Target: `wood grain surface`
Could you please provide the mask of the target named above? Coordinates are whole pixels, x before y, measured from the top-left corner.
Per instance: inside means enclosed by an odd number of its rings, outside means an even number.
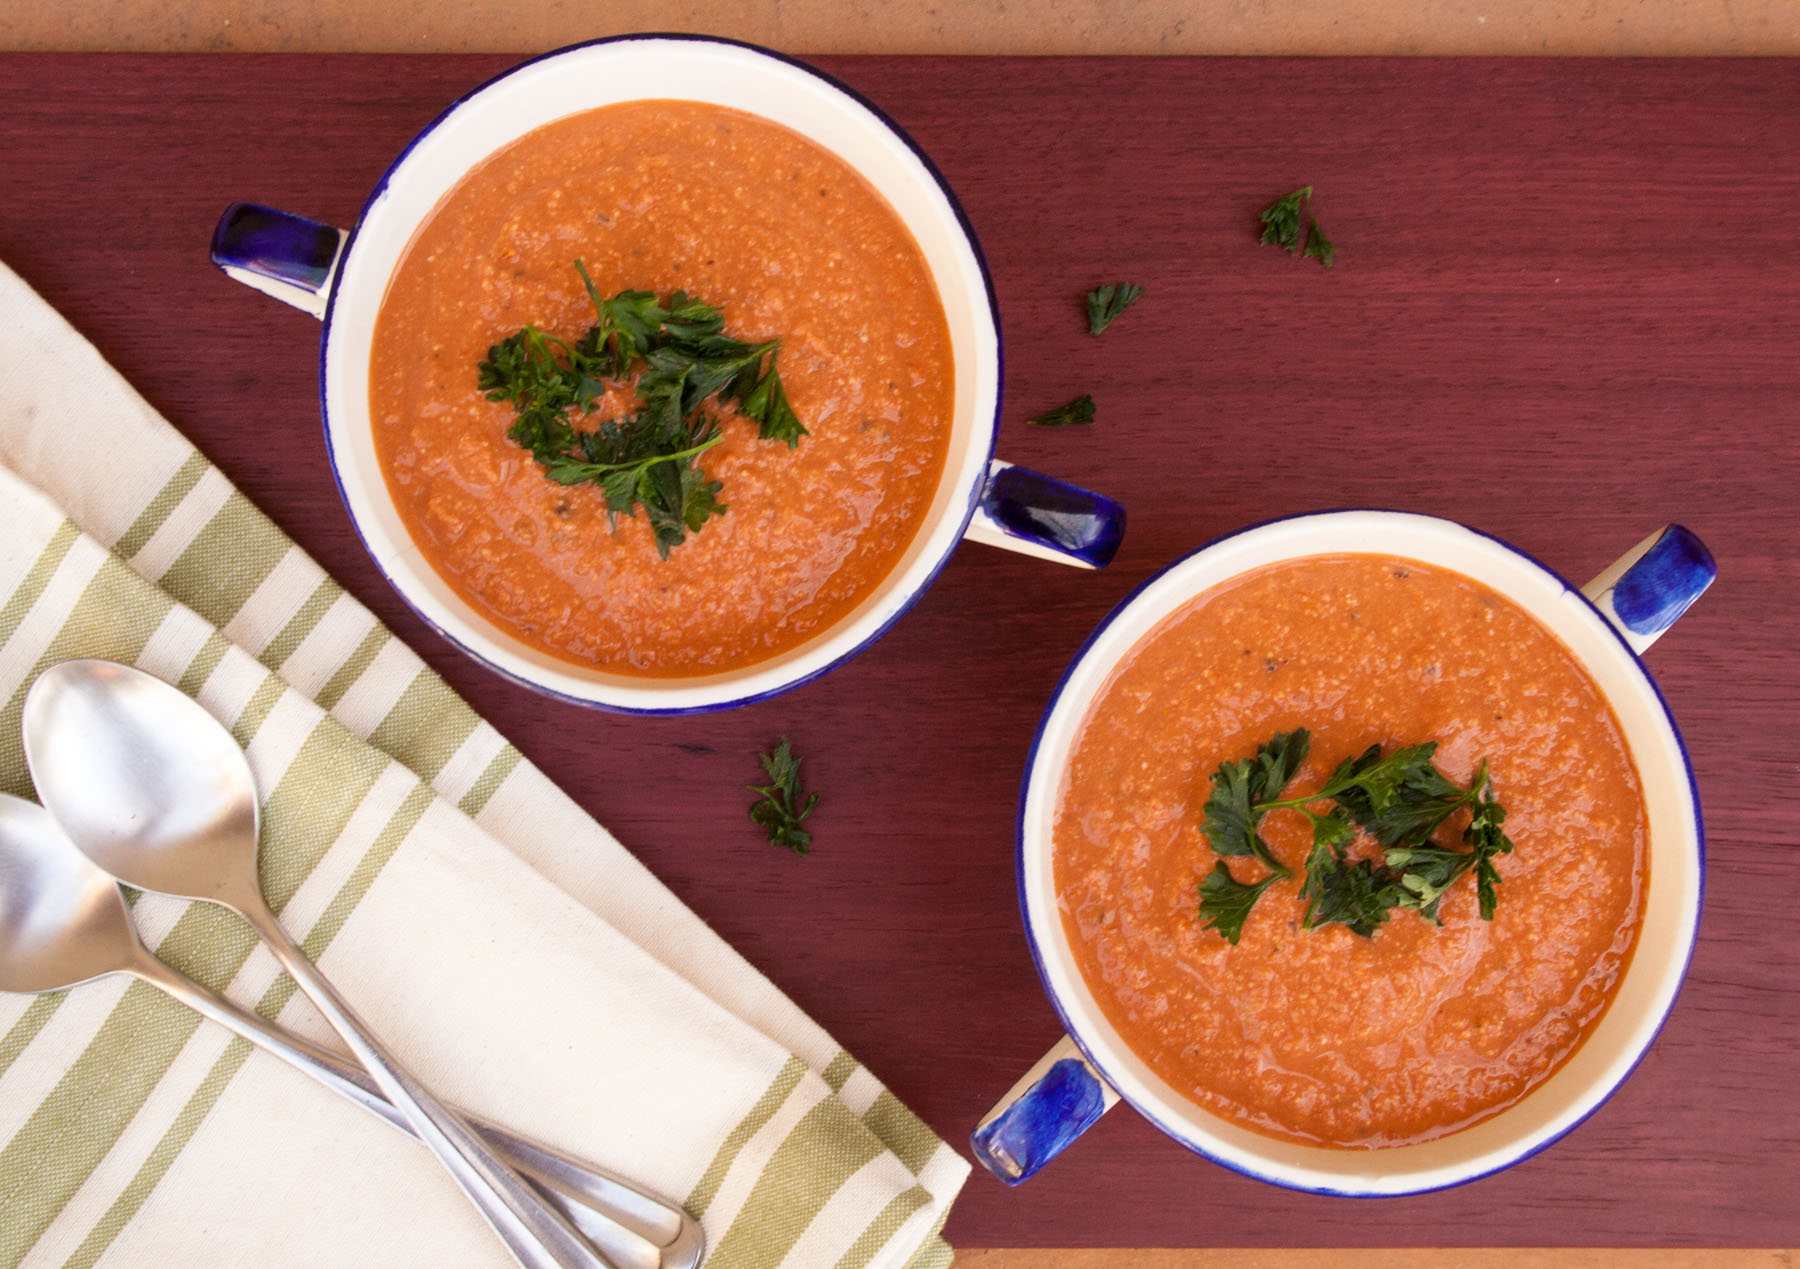
[[[1721,581],[1648,659],[1690,744],[1706,808],[1709,869],[1704,924],[1686,989],[1660,1040],[1626,1086],[1568,1139],[1501,1175],[1436,1196],[1361,1202],[1295,1195],[1217,1169],[1121,1110],[1024,1188],[972,1177],[945,1233],[966,1247],[1793,1246],[1800,1242],[1799,956],[1787,928],[1800,888],[1789,784],[1800,771],[1800,524],[1793,497],[1800,466],[1800,66],[1787,62],[1224,61],[821,59],[909,128],[955,186],[984,245],[1004,315],[1007,379],[1002,454],[1118,496],[1132,512],[1123,552],[1107,572],[1085,574],[970,545],[898,628],[862,657],[800,691],[723,716],[634,720],[552,704],[483,672],[430,634],[384,586],[356,541],[326,470],[316,417],[316,322],[225,281],[206,261],[210,227],[226,201],[249,197],[347,225],[393,154],[449,100],[507,65],[510,58],[40,56],[0,56],[0,256],[69,317],[161,412],[691,904],[953,1142],[1059,1033],[1028,960],[1013,896],[1012,825],[1021,765],[1047,693],[1091,626],[1149,572],[1211,537],[1272,515],[1336,506],[1389,506],[1455,517],[1506,538],[1581,581],[1664,520],[1688,523],[1717,553]],[[788,734],[824,796],[809,859],[770,849],[744,816],[755,751]],[[1256,244],[1258,209],[1306,182],[1340,252],[1331,271]],[[1085,334],[1079,296],[1095,283],[1141,281],[1150,293],[1101,338]],[[1093,428],[1033,431],[1020,420],[1086,391],[1099,403]]]

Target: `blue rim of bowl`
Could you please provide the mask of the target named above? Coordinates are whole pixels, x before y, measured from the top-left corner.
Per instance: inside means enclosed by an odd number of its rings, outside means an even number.
[[[971,251],[983,285],[994,334],[996,384],[993,415],[988,428],[986,451],[966,497],[959,530],[914,588],[880,626],[855,645],[807,673],[765,690],[714,702],[682,706],[638,706],[598,700],[552,688],[493,661],[435,621],[389,571],[368,540],[341,475],[333,440],[326,387],[328,352],[339,287],[333,284],[322,319],[318,377],[318,392],[327,459],[336,486],[358,540],[389,586],[426,626],[471,659],[502,678],[555,700],[614,713],[641,716],[685,716],[747,706],[799,688],[861,654],[890,630],[929,590],[960,546],[979,505],[997,445],[1004,402],[1004,342],[997,294],[988,262],[972,224],[950,184],[928,154],[898,122],[856,89],[795,57],[745,41],[701,34],[642,32],[578,42],[517,63],[454,99],[414,136],[389,164],[364,202],[340,250],[335,277],[341,277],[368,214],[385,193],[394,174],[418,146],[462,106],[495,85],[544,61],[592,47],[647,41],[676,41],[741,49],[793,67],[825,83],[865,109],[910,150],[936,184]]]
[[[1217,536],[1182,554],[1140,582],[1090,632],[1056,682],[1028,749],[1016,815],[1015,844],[1015,884],[1026,943],[1045,993],[1068,1035],[1107,1084],[1142,1117],[1180,1145],[1226,1169],[1263,1182],[1300,1192],[1357,1199],[1396,1198],[1457,1188],[1513,1167],[1555,1144],[1591,1117],[1635,1072],[1661,1034],[1685,986],[1697,940],[1705,896],[1706,860],[1704,820],[1698,785],[1688,748],[1661,688],[1616,626],[1569,580],[1531,554],[1498,537],[1453,519],[1385,508],[1347,507],[1272,517]],[[1032,920],[1025,882],[1026,816],[1038,755],[1048,725],[1073,677],[1099,639],[1143,594],[1167,574],[1207,550],[1248,533],[1289,521],[1370,512],[1450,524],[1495,544],[1531,564],[1583,602],[1603,628],[1616,640],[1656,699],[1685,769],[1693,811],[1697,873],[1695,902],[1687,925],[1686,945],[1668,1004],[1625,1070],[1576,1117],[1549,1136],[1493,1165],[1443,1183],[1380,1191],[1301,1183],[1216,1155],[1163,1120],[1154,1109],[1122,1090],[1095,1047],[1079,1032],[1052,982]]]

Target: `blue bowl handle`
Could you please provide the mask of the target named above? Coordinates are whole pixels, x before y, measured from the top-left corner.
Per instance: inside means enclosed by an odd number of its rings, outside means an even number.
[[[1066,1035],[986,1114],[970,1138],[974,1157],[1005,1184],[1016,1185],[1031,1177],[1120,1100]]]
[[[1111,561],[1118,549],[1125,527],[1125,508],[1110,498],[1022,467],[993,459],[980,502],[965,535],[967,539],[1079,567],[1097,570]]]
[[[1635,652],[1642,653],[1662,635],[1712,583],[1718,573],[1712,555],[1698,536],[1679,524],[1670,524],[1649,535],[1585,586],[1582,592],[1618,631]]]
[[[211,248],[212,263],[235,280],[322,319],[347,235],[343,230],[295,214],[252,203],[238,201],[227,208],[216,226]]]

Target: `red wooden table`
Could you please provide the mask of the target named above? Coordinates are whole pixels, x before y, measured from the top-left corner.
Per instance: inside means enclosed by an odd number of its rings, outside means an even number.
[[[857,661],[794,693],[723,716],[629,719],[553,704],[484,673],[424,629],[384,586],[354,538],[325,466],[316,419],[316,322],[225,281],[205,258],[212,221],[227,201],[249,197],[347,225],[392,155],[449,100],[509,64],[498,58],[0,56],[0,253],[239,485],[699,911],[953,1142],[1059,1033],[1028,960],[1013,896],[1012,825],[1021,765],[1046,694],[1088,630],[1145,575],[1208,538],[1269,516],[1335,506],[1387,506],[1452,516],[1508,539],[1581,581],[1662,521],[1684,521],[1714,548],[1721,581],[1648,659],[1686,734],[1707,810],[1709,872],[1704,925],[1686,990],[1658,1044],[1623,1090],[1563,1143],[1501,1175],[1440,1195],[1365,1203],[1292,1194],[1223,1172],[1120,1111],[1022,1190],[974,1176],[945,1231],[961,1245],[1795,1245],[1800,1239],[1799,956],[1788,927],[1800,900],[1800,857],[1789,791],[1800,770],[1800,523],[1794,496],[1800,465],[1800,67],[1791,62],[820,60],[912,130],[955,186],[986,249],[1003,311],[1007,377],[1003,455],[1111,492],[1131,509],[1117,563],[1095,576],[967,546],[903,624]],[[789,734],[823,797],[810,859],[766,846],[744,814],[757,750]],[[1331,271],[1256,244],[1258,209],[1308,182],[1339,254]],[[1080,294],[1115,279],[1144,283],[1149,295],[1099,340],[1084,333]],[[1086,391],[1099,403],[1093,428],[1033,431],[1022,420]]]

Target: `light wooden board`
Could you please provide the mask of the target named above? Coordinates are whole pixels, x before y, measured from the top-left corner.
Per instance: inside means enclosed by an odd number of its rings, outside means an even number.
[[[800,53],[1369,55],[1602,55],[1606,56],[1789,55],[1800,53],[1800,0],[1429,0],[1300,0],[1296,3],[1186,3],[1181,0],[1026,0],[965,4],[937,0],[890,4],[879,0],[617,0],[600,6],[570,6],[559,0],[478,0],[416,5],[372,4],[357,0],[103,0],[58,5],[0,0],[0,48],[24,50],[358,52],[539,51],[605,35],[646,30],[723,34]]]

